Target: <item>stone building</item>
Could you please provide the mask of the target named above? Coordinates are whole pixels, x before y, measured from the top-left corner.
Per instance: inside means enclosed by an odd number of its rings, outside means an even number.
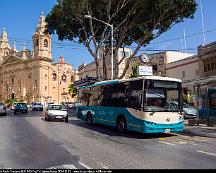
[[[124,51],[123,48],[119,48],[118,52],[116,54],[113,59],[115,60],[113,61],[119,62],[121,61],[121,62],[118,67],[118,71],[117,76],[118,77],[122,74],[127,60],[130,55],[132,54],[132,50],[129,48],[124,48]],[[107,55],[105,59],[105,62],[103,62],[104,50],[102,46],[99,50],[98,56],[100,73],[103,74],[104,72],[104,68],[102,67],[106,66],[106,71],[108,79],[111,79],[111,59],[110,55]],[[94,61],[88,64],[84,63],[79,66],[78,69],[79,75],[79,79],[82,79],[88,76],[89,77],[96,77],[96,73],[95,69],[96,69],[95,63]],[[113,70],[117,69],[114,64],[113,69]],[[125,59],[122,61],[120,60],[123,58]],[[114,73],[115,75],[115,72]]]
[[[212,43],[206,45],[202,45],[198,47],[199,64],[200,78],[200,82],[208,84],[208,86],[216,87],[216,42],[212,42]]]
[[[14,98],[25,101],[28,103],[35,101],[46,102],[54,102],[59,103],[63,101],[73,101],[73,98],[69,95],[68,90],[69,85],[76,79],[76,73],[72,66],[72,65],[65,63],[62,56],[57,63],[53,63],[51,44],[52,42],[51,35],[44,33],[46,23],[43,13],[40,17],[36,30],[33,35],[32,39],[33,51],[26,49],[24,45],[22,51],[16,51],[16,45],[15,41],[12,48],[11,48],[8,40],[6,31],[4,30],[0,38],[0,101],[5,101],[9,98]]]
[[[193,93],[195,93],[195,84],[197,80],[199,80],[200,77],[199,72],[199,58],[197,55],[193,55],[195,56],[192,56],[167,64],[166,69],[166,74],[168,77],[172,77],[177,78],[182,80],[183,89],[184,88],[185,88]]]

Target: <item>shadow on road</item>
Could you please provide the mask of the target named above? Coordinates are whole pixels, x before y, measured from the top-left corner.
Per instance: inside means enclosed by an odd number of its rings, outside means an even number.
[[[146,134],[135,132],[128,131],[124,133],[120,133],[117,129],[117,128],[107,126],[99,124],[95,124],[91,125],[87,124],[85,121],[79,120],[69,120],[69,122],[67,123],[74,125],[82,127],[89,130],[97,132],[103,134],[111,136],[117,136],[129,138],[139,139],[143,139],[160,138],[176,136],[174,134],[166,133],[147,134]]]

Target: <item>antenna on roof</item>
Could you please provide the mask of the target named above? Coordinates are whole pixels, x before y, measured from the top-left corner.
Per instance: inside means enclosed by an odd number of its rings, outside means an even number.
[[[184,52],[186,52],[186,39],[185,28],[183,29],[184,41]]]
[[[205,46],[206,42],[205,34],[204,23],[203,11],[202,4],[202,0],[200,0],[200,5],[201,13],[202,23],[202,27],[203,39],[203,43]]]

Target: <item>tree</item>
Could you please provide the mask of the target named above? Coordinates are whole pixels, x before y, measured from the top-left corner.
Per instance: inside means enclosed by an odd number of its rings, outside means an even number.
[[[118,78],[123,78],[128,70],[131,61],[140,49],[141,48],[146,46],[149,42],[168,30],[176,24],[183,21],[188,18],[193,18],[197,7],[195,0],[90,0],[58,0],[58,3],[54,6],[52,10],[46,17],[47,27],[47,32],[51,34],[57,33],[59,40],[68,40],[80,43],[84,45],[90,53],[94,59],[97,77],[106,79],[108,77],[100,74],[99,67],[99,61],[97,57],[98,50],[102,47],[105,49],[106,54],[110,53],[111,47],[110,35],[111,37],[110,27],[101,22],[95,20],[91,18],[87,19],[83,16],[89,15],[114,26],[114,39],[113,43],[114,47],[113,53],[115,54],[119,48],[124,48],[133,45],[135,48],[132,55],[128,58],[123,74]],[[117,67],[126,58],[124,57],[119,61],[114,58],[114,67]],[[114,78],[117,78],[118,68],[114,72]]]
[[[140,62],[135,62],[132,66],[132,72],[130,76],[130,78],[133,78],[138,77],[138,68],[140,64]]]
[[[72,97],[76,96],[78,94],[78,90],[75,88],[73,84],[70,84],[69,87],[69,91],[68,91],[71,96]]]
[[[5,99],[7,100],[5,101],[7,105],[8,103],[9,107],[11,105],[15,102],[17,102],[17,99],[13,98],[7,98],[9,99]]]

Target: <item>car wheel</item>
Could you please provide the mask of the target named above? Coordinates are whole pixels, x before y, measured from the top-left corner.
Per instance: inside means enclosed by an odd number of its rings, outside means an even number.
[[[117,119],[117,127],[120,133],[121,132],[122,133],[127,131],[127,125],[126,121],[124,117],[121,117]]]
[[[87,114],[87,122],[90,126],[91,125],[93,124],[92,115],[89,111]]]
[[[68,116],[66,116],[65,121],[65,123],[68,123]]]
[[[14,111],[14,115],[15,114],[18,112]]]

